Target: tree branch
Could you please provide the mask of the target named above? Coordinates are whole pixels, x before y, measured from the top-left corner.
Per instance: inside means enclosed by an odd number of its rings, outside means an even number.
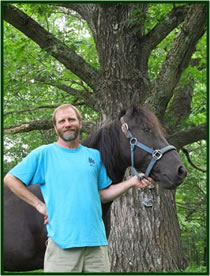
[[[183,123],[186,118],[188,118],[191,112],[191,106],[192,102],[194,85],[195,81],[194,77],[189,73],[187,77],[187,81],[183,88],[183,86],[178,84],[174,91],[173,99],[172,99],[170,103],[170,107],[168,108],[164,118],[164,125],[166,128],[168,133],[171,134],[177,131],[181,127],[182,121]],[[198,67],[196,68],[201,71],[207,68],[205,64],[202,64],[200,67],[199,64],[201,58],[193,58],[190,62],[190,66],[194,67]]]
[[[36,121],[26,122],[19,125],[7,127],[4,128],[4,135],[21,133],[28,132],[36,130],[43,130],[52,129],[53,127],[53,125],[52,120],[34,120]],[[95,123],[94,122],[86,121],[81,122],[83,123],[82,131],[89,133],[91,132],[95,125]]]
[[[197,142],[201,140],[206,140],[206,136],[207,136],[206,132],[207,132],[206,128],[206,124],[202,124],[195,127],[185,131],[180,131],[175,133],[171,135],[167,138],[170,144],[175,145],[178,150],[182,148],[186,145],[191,144],[195,142]]]
[[[191,166],[198,170],[202,172],[206,172],[206,170],[200,168],[194,164],[190,158],[188,150],[184,148],[181,149],[183,153],[184,153],[187,158],[188,162],[192,165]]]
[[[93,16],[92,15],[92,14],[94,10],[95,10],[97,6],[95,4],[87,3],[78,4],[68,3],[62,2],[64,3],[60,3],[56,5],[59,7],[65,7],[67,9],[73,10],[75,11],[86,21]]]
[[[72,50],[59,40],[52,34],[47,31],[43,28],[35,21],[30,17],[15,7],[6,3],[4,6],[4,20],[5,20],[26,35],[43,49],[48,52],[60,62],[68,69],[79,77],[85,82],[93,89],[96,87],[97,80],[98,76],[98,72],[83,59]]]
[[[147,50],[149,50],[149,53],[175,28],[183,21],[189,8],[189,6],[182,6],[178,7],[174,7],[171,12],[168,13],[163,20],[159,23],[143,38],[143,43],[147,44]]]
[[[152,99],[151,103],[154,108],[159,119],[162,121],[167,107],[168,103],[173,95],[174,88],[175,88],[183,72],[189,64],[196,45],[199,39],[201,38],[205,31],[206,21],[206,4],[194,4],[196,5],[191,5],[188,14],[185,19],[181,30],[174,41],[173,45],[167,56],[165,61],[157,78],[152,88]]]
[[[164,121],[165,122],[164,126],[166,127],[167,131],[170,135],[174,133],[180,129],[182,124],[189,116],[191,112],[191,107],[193,94],[194,82],[189,76],[188,81],[188,83],[182,87],[178,86],[174,91],[174,95],[173,99],[170,104],[170,106],[167,110],[167,113],[165,114]]]
[[[57,105],[43,105],[45,106],[40,106],[33,108],[32,107],[29,111],[29,109],[21,110],[12,111],[4,113],[4,117],[5,117],[9,115],[16,114],[20,114],[25,113],[32,112],[39,109],[44,109],[49,108],[49,109],[53,108],[57,108],[59,106]]]
[[[96,34],[95,27],[92,20],[93,16],[93,13],[97,10],[97,6],[96,4],[86,3],[79,4],[61,3],[60,5],[60,3],[56,5],[59,7],[64,7],[64,8],[72,10],[77,12],[88,24],[94,36],[95,32]]]
[[[44,84],[59,88],[60,89],[73,96],[78,97],[82,97],[82,98],[86,105],[90,107],[95,109],[95,104],[96,100],[95,99],[94,94],[87,90],[86,88],[82,90],[71,88],[70,86],[63,84],[58,83],[51,80],[47,80],[43,78],[33,78],[37,81],[44,83]],[[79,85],[83,86],[84,87],[81,83],[79,84],[77,83]],[[75,84],[76,82],[74,80]]]

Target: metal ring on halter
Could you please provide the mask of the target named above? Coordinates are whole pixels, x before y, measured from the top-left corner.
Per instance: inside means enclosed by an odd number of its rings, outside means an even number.
[[[134,137],[133,136],[130,140],[130,145],[136,145],[137,143],[137,139]]]
[[[128,127],[127,123],[123,123],[121,127],[122,127],[123,132],[127,131],[126,132],[128,131]]]
[[[152,154],[152,157],[157,160],[158,160],[162,157],[163,153],[159,150],[154,150]]]
[[[125,123],[123,123],[121,127],[123,132],[127,138],[129,138],[128,131],[128,125]]]

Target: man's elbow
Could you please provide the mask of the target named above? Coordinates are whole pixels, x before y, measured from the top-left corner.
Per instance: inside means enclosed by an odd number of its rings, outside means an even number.
[[[100,195],[100,199],[102,204],[108,203],[109,201],[106,195],[106,191],[105,190],[101,190],[99,193]]]
[[[100,199],[102,204],[106,203],[106,201],[103,195],[100,193]]]
[[[4,185],[8,186],[9,181],[10,177],[10,174],[7,173],[4,178]]]
[[[4,185],[10,188],[10,187],[14,181],[15,179],[16,181],[16,177],[8,173],[7,173],[4,178]]]

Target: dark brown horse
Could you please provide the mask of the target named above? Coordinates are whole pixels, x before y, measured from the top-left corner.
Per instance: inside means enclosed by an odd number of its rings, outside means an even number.
[[[139,170],[149,175],[165,189],[173,189],[182,183],[186,174],[186,170],[180,159],[178,154],[174,147],[169,145],[164,137],[162,129],[155,115],[143,108],[137,109],[132,107],[126,111],[122,112],[118,118],[108,125],[103,127],[83,141],[83,145],[98,149],[101,154],[102,160],[113,183],[113,184],[121,182],[124,176],[126,170],[130,165],[135,173]],[[5,188],[4,195],[4,271],[23,271],[39,269],[43,267],[43,261],[45,250],[45,242],[47,238],[46,230],[43,224],[43,217],[34,209],[21,200],[16,197],[9,191]],[[110,203],[103,205],[103,217],[108,237],[110,228]],[[38,184],[28,187],[41,198],[42,198]]]

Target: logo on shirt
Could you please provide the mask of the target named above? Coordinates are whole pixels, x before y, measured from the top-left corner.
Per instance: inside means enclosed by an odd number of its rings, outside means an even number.
[[[94,158],[93,160],[90,156],[88,159],[90,166],[94,166],[95,164]]]

